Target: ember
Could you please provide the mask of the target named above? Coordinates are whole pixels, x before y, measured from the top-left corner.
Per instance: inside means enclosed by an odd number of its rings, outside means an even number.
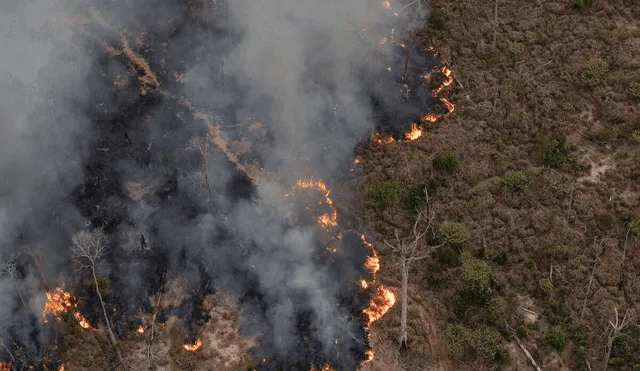
[[[144,331],[145,331],[143,326],[141,325],[137,328],[137,332],[140,333],[144,333]]]

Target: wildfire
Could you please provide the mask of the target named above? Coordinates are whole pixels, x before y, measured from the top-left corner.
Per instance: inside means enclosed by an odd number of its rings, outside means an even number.
[[[73,314],[74,317],[78,322],[81,327],[86,329],[90,328],[90,325],[86,318],[84,318],[80,312],[76,311]]]
[[[383,1],[381,1],[381,4],[383,8],[387,10],[391,10],[392,8],[390,2],[387,0]]]
[[[183,348],[187,351],[193,352],[194,351],[198,350],[202,345],[202,343],[200,339],[198,338],[192,343],[187,343],[183,345]]]
[[[422,136],[422,129],[415,124],[417,123],[411,123],[411,129],[409,132],[405,133],[405,136],[406,140],[411,141],[415,140]]]
[[[10,363],[6,363],[2,361],[0,361],[0,371],[11,371],[11,365]]]
[[[327,232],[331,228],[337,226],[337,219],[338,215],[336,210],[333,205],[333,202],[330,197],[331,192],[323,181],[319,180],[316,181],[312,179],[304,180],[306,179],[299,179],[293,187],[293,191],[300,189],[308,189],[315,188],[324,193],[324,200],[325,204],[329,206],[331,210],[330,212],[321,214],[318,218],[318,222]],[[290,197],[291,193],[284,195]],[[322,201],[317,204],[322,204]]]
[[[390,290],[379,284],[376,284],[375,288],[375,292],[369,303],[369,306],[362,311],[367,316],[366,326],[369,330],[370,324],[383,317],[387,312],[395,303],[396,299],[394,294]],[[372,273],[374,277],[373,281],[369,283],[364,280],[360,280],[360,286],[364,289],[368,289],[371,284],[375,283],[375,274],[380,270],[380,265],[378,256],[372,244],[366,241],[365,236],[361,234],[361,239],[365,245],[371,249],[371,254],[365,262],[365,267]],[[368,362],[372,360],[374,356],[374,351],[370,349],[365,352],[366,358],[364,362]]]
[[[60,314],[69,311],[67,310],[75,307],[71,301],[72,297],[71,293],[66,292],[59,287],[58,286],[53,293],[49,291],[46,292],[47,300],[45,307],[42,313],[45,322],[47,322],[47,316],[53,316],[57,321],[61,321]]]
[[[62,364],[58,369],[58,371],[64,371],[65,369],[64,364]]]
[[[66,313],[70,310],[75,310],[73,316],[83,329],[90,328],[90,325],[88,321],[82,314],[76,310],[77,305],[75,299],[70,292],[66,292],[62,288],[57,287],[54,292],[48,291],[45,293],[48,299],[42,314],[44,322],[48,322],[47,316],[53,316],[59,323],[62,319],[60,314]]]
[[[137,332],[140,333],[144,333],[144,331],[145,331],[143,326],[141,325],[137,328]]]

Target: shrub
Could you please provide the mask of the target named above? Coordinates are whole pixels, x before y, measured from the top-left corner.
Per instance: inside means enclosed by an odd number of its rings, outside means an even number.
[[[445,153],[440,155],[435,156],[432,161],[433,168],[437,171],[441,173],[449,174],[453,174],[457,170],[459,166],[459,162],[458,157],[455,153]]]
[[[580,79],[581,83],[588,87],[594,87],[601,84],[604,80],[604,76],[609,70],[609,64],[605,61],[600,58],[590,58],[585,64],[580,74]]]
[[[566,335],[561,331],[550,331],[547,336],[547,342],[551,347],[559,352],[563,350],[566,344]]]
[[[366,194],[365,206],[370,208],[379,209],[383,209],[397,204],[405,197],[408,188],[403,183],[396,181],[379,181],[371,184]]]
[[[457,246],[461,245],[469,239],[469,233],[467,229],[463,224],[455,222],[447,221],[440,225],[439,232],[443,240],[448,244],[452,245]]]
[[[572,0],[572,6],[577,9],[582,10],[583,10],[592,6],[594,1],[595,0]]]
[[[420,210],[425,206],[426,200],[425,188],[427,188],[427,184],[419,184],[419,185],[412,187],[407,193],[405,200],[405,204],[406,208],[416,213]]]
[[[460,325],[451,325],[445,330],[444,339],[451,356],[455,359],[461,360],[466,359],[470,360],[479,359],[486,361],[496,361],[500,360],[504,361],[503,357],[504,355],[502,348],[502,338],[498,331],[488,327],[470,328]]]
[[[640,99],[640,83],[633,82],[628,85],[627,89],[626,89],[628,94],[633,98]]]
[[[457,264],[458,259],[455,251],[451,247],[447,246],[440,246],[436,251],[436,258],[438,262],[442,265],[451,267]]]
[[[501,185],[510,191],[515,193],[519,193],[523,191],[528,187],[531,182],[531,176],[527,172],[521,171],[510,171],[501,177],[500,181]]]
[[[447,13],[445,9],[435,6],[431,10],[429,21],[429,25],[434,29],[442,30],[445,28],[446,22]]]
[[[569,161],[569,157],[571,150],[568,145],[566,135],[561,132],[556,132],[547,136],[542,136],[538,138],[534,155],[536,157],[545,165],[555,169],[559,169]]]
[[[547,279],[546,277],[539,280],[539,287],[542,292],[546,295],[550,295],[553,291],[554,286],[553,285],[552,281],[548,278]]]
[[[466,251],[461,254],[462,270],[462,277],[464,281],[472,285],[480,287],[489,287],[491,276],[491,266],[486,261],[473,257],[470,252]]]
[[[603,213],[596,216],[596,222],[599,228],[603,230],[606,230],[610,228],[613,224],[613,217],[611,214],[607,213]]]

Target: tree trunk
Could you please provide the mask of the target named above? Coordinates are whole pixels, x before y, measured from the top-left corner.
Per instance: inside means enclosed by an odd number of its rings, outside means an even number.
[[[95,272],[95,268],[93,264],[92,264],[91,268],[95,286],[97,294],[99,298],[103,312],[104,317],[109,335],[111,341],[113,346],[116,351],[119,361],[122,366],[122,368],[126,371],[126,366],[123,358],[120,351],[117,346],[117,341],[115,336],[111,328],[110,322],[107,313],[105,305],[99,289],[97,278]]]
[[[402,255],[401,260],[402,280],[401,287],[401,325],[399,342],[400,344],[400,349],[408,349],[407,320],[408,294],[408,285],[409,265],[406,256]]]
[[[212,209],[212,211],[214,206],[213,201],[212,192],[211,187],[209,182],[209,178],[207,162],[206,158],[203,154],[202,159],[203,157],[203,166],[205,181],[208,193],[209,199]]]
[[[607,370],[613,343],[615,339],[615,332],[614,330],[607,340],[605,356],[603,362],[603,371]]]

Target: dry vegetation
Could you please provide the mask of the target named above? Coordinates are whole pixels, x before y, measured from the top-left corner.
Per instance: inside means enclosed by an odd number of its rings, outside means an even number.
[[[433,258],[418,262],[412,269],[409,300],[409,351],[401,353],[397,350],[399,308],[394,308],[374,328],[373,344],[378,356],[369,369],[390,370],[455,369],[534,369],[515,337],[543,370],[602,370],[606,344],[616,310],[640,315],[640,254],[640,237],[631,228],[640,216],[640,116],[638,87],[640,83],[640,5],[637,1],[569,0],[515,1],[483,2],[463,1],[434,1],[431,22],[420,32],[424,45],[433,45],[450,65],[456,82],[443,91],[456,105],[455,112],[432,127],[417,142],[362,146],[360,151],[365,177],[362,193],[362,208],[383,238],[391,239],[395,228],[409,229],[416,207],[420,206],[419,189],[429,187],[437,223],[454,222],[464,226],[458,240],[434,252]],[[637,321],[632,321],[613,342],[608,369],[636,369],[640,364]],[[399,289],[400,271],[391,252],[380,243],[383,280]],[[430,237],[436,241],[443,238],[442,230]]]
[[[253,340],[241,337],[239,333],[238,312],[234,299],[220,293],[205,298],[202,308],[211,318],[196,334],[203,344],[197,351],[186,351],[183,347],[186,341],[186,335],[182,324],[178,318],[170,316],[166,323],[153,322],[152,315],[143,315],[142,333],[136,327],[129,330],[126,337],[118,342],[125,362],[130,369],[139,370],[170,371],[175,370],[209,371],[211,370],[234,371],[250,369],[254,362],[248,350],[256,344]],[[67,370],[109,370],[116,363],[113,359],[109,361],[105,358],[105,354],[113,358],[104,332],[98,329],[82,329],[70,318],[65,323],[67,327],[61,347],[60,360]],[[160,299],[160,307],[176,306],[186,298],[184,282],[170,282],[167,291]]]

